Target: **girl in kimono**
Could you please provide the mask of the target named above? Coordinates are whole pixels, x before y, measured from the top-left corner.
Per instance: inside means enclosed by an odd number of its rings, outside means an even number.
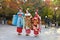
[[[32,17],[30,13],[29,14],[28,10],[26,10],[25,19],[25,24],[26,36],[29,36],[30,32],[31,22],[31,17]]]
[[[40,20],[39,16],[37,12],[35,12],[35,15],[33,19],[32,18],[33,24],[33,29],[35,37],[38,36],[38,35],[40,31]]]
[[[22,9],[19,9],[19,12],[17,13],[18,17],[17,24],[17,29],[18,35],[21,35],[24,24],[23,20],[24,22],[24,12],[23,14]]]

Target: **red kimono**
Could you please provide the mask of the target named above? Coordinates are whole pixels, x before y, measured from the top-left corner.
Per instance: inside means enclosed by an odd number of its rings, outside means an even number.
[[[35,36],[37,36],[41,30],[40,25],[40,19],[38,14],[37,13],[33,19],[33,28]]]

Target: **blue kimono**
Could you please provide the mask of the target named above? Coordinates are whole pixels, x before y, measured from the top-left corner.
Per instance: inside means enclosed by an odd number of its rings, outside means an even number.
[[[17,26],[18,27],[19,27],[23,28],[24,24],[24,13],[22,12],[18,12],[17,15],[18,15]],[[20,13],[22,16],[19,16]]]
[[[18,15],[13,15],[12,24],[13,25],[15,25],[16,27],[17,23]]]

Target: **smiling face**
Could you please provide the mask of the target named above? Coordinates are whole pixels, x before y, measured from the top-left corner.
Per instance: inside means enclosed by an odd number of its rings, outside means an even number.
[[[22,9],[18,10],[21,12],[22,12]]]

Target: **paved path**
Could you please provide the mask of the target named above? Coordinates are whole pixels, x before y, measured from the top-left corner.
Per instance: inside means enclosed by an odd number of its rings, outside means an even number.
[[[6,25],[1,25],[0,23],[0,40],[60,40],[60,28],[44,28],[44,25],[41,26],[41,30],[42,28],[41,32],[38,37],[34,37],[33,32],[33,30],[30,35],[31,36],[25,36],[25,31],[24,29],[22,35],[18,36],[20,35],[17,35],[16,28],[16,26]]]

